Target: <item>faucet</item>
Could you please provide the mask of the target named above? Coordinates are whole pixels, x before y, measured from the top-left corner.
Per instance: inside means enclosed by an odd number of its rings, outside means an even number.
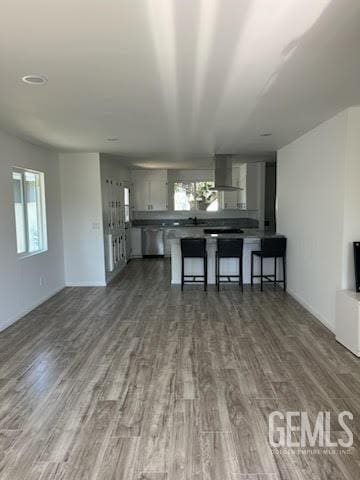
[[[194,218],[190,217],[189,220],[191,220],[194,225],[196,226],[198,224],[198,220],[196,216]]]

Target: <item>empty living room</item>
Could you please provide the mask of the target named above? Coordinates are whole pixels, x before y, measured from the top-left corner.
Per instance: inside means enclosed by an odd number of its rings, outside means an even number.
[[[360,480],[360,0],[79,0],[62,2],[2,0],[0,24],[0,480]]]

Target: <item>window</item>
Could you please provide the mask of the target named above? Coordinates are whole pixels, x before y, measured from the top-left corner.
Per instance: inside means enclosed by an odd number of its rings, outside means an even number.
[[[44,181],[44,173],[16,168],[14,168],[12,175],[14,198],[17,250],[17,254],[32,254],[47,250],[46,218],[45,211]]]
[[[129,223],[130,221],[130,192],[129,188],[125,187],[124,190],[124,207],[125,223]]]
[[[210,189],[214,187],[214,182],[210,181],[201,181],[197,182],[178,182],[174,183],[174,210],[193,210],[212,211],[216,211],[219,209],[218,192]]]

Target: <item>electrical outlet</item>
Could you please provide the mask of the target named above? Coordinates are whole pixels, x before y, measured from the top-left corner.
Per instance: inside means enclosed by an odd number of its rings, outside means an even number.
[[[45,277],[41,276],[39,278],[39,285],[42,286],[43,286],[45,282],[44,283],[44,278]]]

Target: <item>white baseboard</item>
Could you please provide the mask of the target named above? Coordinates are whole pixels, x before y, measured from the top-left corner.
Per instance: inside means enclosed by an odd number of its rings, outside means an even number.
[[[334,333],[335,327],[329,323],[327,319],[324,317],[315,309],[310,305],[301,297],[292,290],[291,289],[287,287],[287,293],[290,295],[307,310],[315,317],[328,329],[333,333]]]
[[[62,286],[56,289],[51,293],[43,297],[39,300],[35,302],[15,316],[11,318],[8,319],[0,324],[0,332],[6,329],[36,308],[64,289],[65,285]]]
[[[67,282],[65,286],[70,288],[73,287],[105,287],[107,283],[103,282]]]

